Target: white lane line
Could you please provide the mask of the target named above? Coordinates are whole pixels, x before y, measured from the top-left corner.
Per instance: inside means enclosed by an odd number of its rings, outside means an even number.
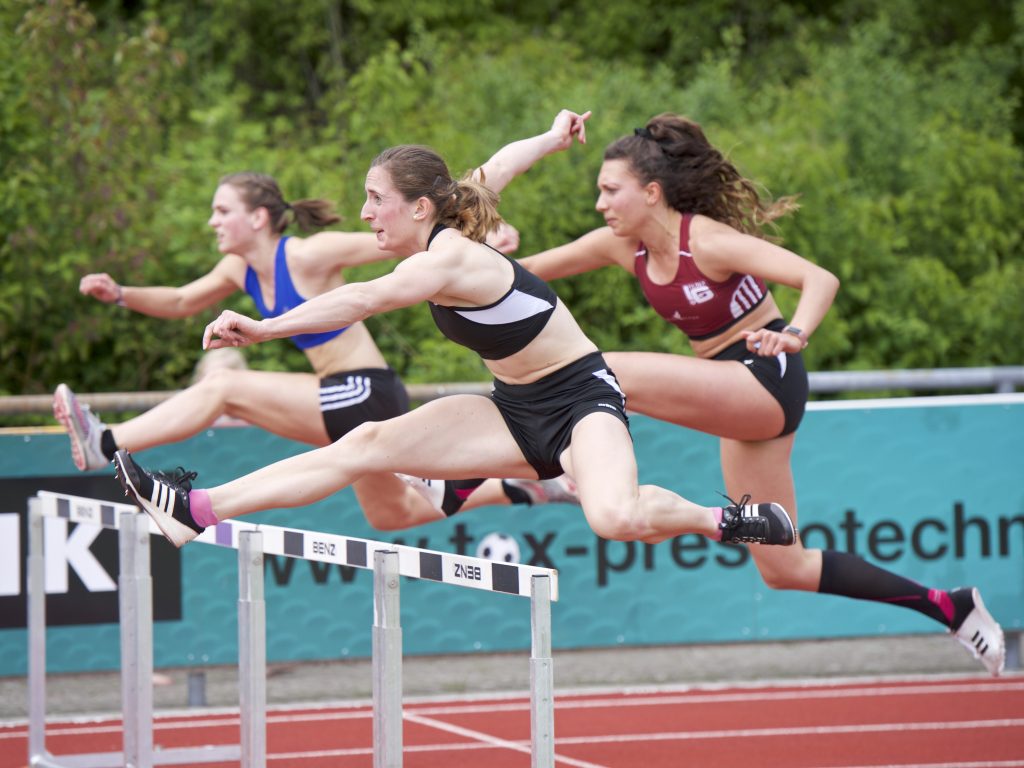
[[[653,740],[668,741],[691,741],[711,739],[723,739],[855,734],[918,731],[951,730],[970,730],[990,728],[1024,728],[1024,718],[1012,719],[970,721],[950,721],[907,723],[884,723],[855,725],[817,726],[678,732],[640,733],[617,735],[570,737],[558,737],[555,744],[575,744],[618,743]]]
[[[467,738],[474,739],[486,745],[505,748],[531,755],[531,746],[525,746],[520,743],[498,738],[485,733],[415,714],[405,712],[404,716],[405,720],[447,732]],[[563,756],[555,755],[556,763],[561,763],[579,768],[606,768],[597,764],[577,760]]]

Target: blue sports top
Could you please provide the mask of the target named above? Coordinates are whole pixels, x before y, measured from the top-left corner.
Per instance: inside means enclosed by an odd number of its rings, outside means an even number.
[[[490,305],[479,307],[450,307],[429,303],[432,316],[439,330],[450,340],[472,350],[485,359],[503,359],[525,348],[541,331],[547,323],[556,306],[557,296],[545,282],[525,269],[514,260],[508,259],[513,268],[513,282],[508,291],[497,301]],[[438,225],[431,234],[430,240],[445,227]]]
[[[285,244],[289,237],[281,237],[275,254],[274,279],[275,306],[272,311],[265,305],[257,274],[250,265],[247,269],[245,279],[245,290],[250,295],[262,317],[277,317],[284,313],[305,302],[307,299],[298,293],[291,279],[286,260]],[[321,345],[343,333],[349,326],[340,329],[319,333],[299,334],[289,338],[299,349],[303,350]]]

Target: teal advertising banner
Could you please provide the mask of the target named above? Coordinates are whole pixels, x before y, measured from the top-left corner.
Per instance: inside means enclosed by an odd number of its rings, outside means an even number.
[[[813,403],[797,438],[794,459],[801,533],[807,545],[854,552],[917,581],[942,588],[971,584],[980,587],[990,610],[1008,631],[1024,629],[1024,394]],[[916,612],[836,597],[772,591],[764,586],[745,549],[687,535],[655,546],[604,541],[592,533],[578,508],[567,505],[485,508],[407,531],[381,533],[366,524],[349,490],[310,507],[261,513],[246,519],[475,555],[493,551],[560,571],[560,601],[552,607],[554,648],[772,640],[945,631]],[[371,647],[372,573],[270,555],[266,561],[267,655],[271,662],[369,656]],[[54,672],[117,669],[120,654],[116,620],[117,534],[58,521],[47,534],[48,668]],[[26,674],[24,571],[26,499],[38,489],[124,501],[112,472],[78,473],[71,464],[66,436],[60,433],[7,433],[0,439],[0,675]],[[237,661],[237,554],[233,551],[195,543],[179,550],[153,538],[156,666],[231,664]],[[410,655],[529,649],[529,601],[426,582],[402,582],[403,650]],[[635,415],[631,420],[642,482],[660,484],[700,503],[718,505],[722,488],[716,439]],[[212,429],[188,441],[145,452],[147,465],[169,469],[182,465],[199,471],[198,487],[214,485],[307,448],[249,427]]]

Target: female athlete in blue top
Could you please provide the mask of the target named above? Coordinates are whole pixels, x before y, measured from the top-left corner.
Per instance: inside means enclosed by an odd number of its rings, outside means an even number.
[[[53,413],[68,431],[75,465],[84,471],[106,466],[120,446],[136,451],[192,437],[223,416],[244,420],[283,437],[322,447],[365,421],[389,418],[408,411],[408,399],[402,382],[389,367],[362,321],[343,328],[292,338],[309,359],[314,374],[219,369],[137,417],[118,424],[104,425],[65,383],[56,388]],[[235,173],[222,178],[215,192],[209,221],[223,257],[208,274],[182,287],[121,286],[107,274],[86,275],[80,282],[81,293],[155,317],[172,318],[192,316],[241,289],[249,292],[262,315],[273,318],[311,298],[344,284],[343,268],[394,257],[378,247],[373,233],[319,232],[307,237],[287,237],[283,233],[294,222],[305,231],[337,222],[329,201],[319,200],[286,201],[274,179],[262,173]],[[576,500],[570,480],[560,477],[550,481],[506,480],[433,483],[409,477],[405,483],[383,474],[363,479],[354,489],[371,523],[384,529],[437,519],[439,513],[452,514],[463,506]],[[559,114],[549,131],[523,141],[528,161],[561,148],[572,140],[569,117]],[[515,231],[505,228],[489,235],[498,247],[516,246]],[[493,183],[503,178],[495,171]]]

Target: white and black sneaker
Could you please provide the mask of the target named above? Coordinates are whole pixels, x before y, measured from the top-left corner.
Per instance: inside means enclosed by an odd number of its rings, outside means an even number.
[[[777,503],[749,504],[750,494],[743,496],[738,504],[727,497],[731,504],[722,508],[722,518],[719,524],[722,542],[767,544],[774,545],[793,545],[796,540],[796,530],[791,519],[785,509]]]
[[[72,390],[66,384],[60,383],[54,393],[52,407],[55,418],[63,425],[69,437],[73,462],[79,470],[84,471],[100,469],[108,465],[109,461],[101,450],[101,438],[105,426],[87,405],[80,404]]]
[[[117,478],[121,483],[126,496],[132,497],[139,506],[150,515],[166,538],[177,547],[189,542],[205,529],[195,522],[190,512],[189,495],[192,481],[198,474],[180,467],[171,475],[160,472],[149,472],[134,461],[127,450],[117,450],[114,457]]]
[[[997,676],[1002,672],[1005,664],[1006,648],[1003,630],[987,610],[976,587],[966,587],[951,590],[949,594],[954,605],[965,603],[969,606],[963,619],[957,627],[951,627],[951,631],[956,639],[971,652],[974,657],[980,660],[990,674]]]

